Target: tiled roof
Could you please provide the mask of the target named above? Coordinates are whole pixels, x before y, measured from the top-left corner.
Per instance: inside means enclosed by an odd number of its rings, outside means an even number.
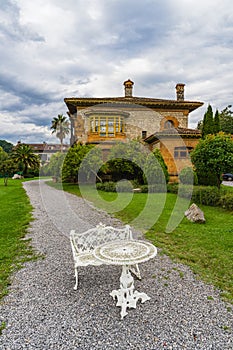
[[[61,145],[59,144],[51,144],[43,143],[39,144],[35,143],[29,143],[31,144],[27,144],[34,149],[32,150],[39,151],[46,151],[51,150],[56,151],[60,151],[61,147]],[[63,147],[63,149],[65,149],[69,147],[69,145],[64,144]]]
[[[173,109],[188,110],[190,112],[198,108],[204,104],[201,102],[181,100],[171,100],[151,98],[139,97],[118,97],[96,98],[77,98],[73,97],[71,98],[65,98],[64,100],[71,114],[75,113],[78,107],[88,107],[97,105],[102,104],[109,104],[109,107],[112,103],[116,107],[122,108],[137,105],[155,109],[166,109],[164,110]]]
[[[151,142],[157,141],[161,138],[168,137],[172,137],[177,136],[193,138],[200,138],[201,136],[201,131],[196,129],[192,129],[186,128],[176,127],[178,128],[173,128],[165,129],[161,131],[155,133],[147,137],[147,138],[143,140],[148,143],[153,143]]]

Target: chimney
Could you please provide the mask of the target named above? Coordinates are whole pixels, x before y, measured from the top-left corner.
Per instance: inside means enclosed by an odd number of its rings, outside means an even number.
[[[124,82],[125,90],[125,97],[132,97],[132,93],[134,82],[132,82],[129,78],[128,80]]]
[[[181,83],[177,83],[179,84],[176,84],[176,91],[177,101],[184,101],[184,88],[185,84]]]

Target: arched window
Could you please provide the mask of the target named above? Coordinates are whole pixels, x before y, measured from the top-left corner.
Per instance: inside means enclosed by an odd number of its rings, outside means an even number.
[[[169,129],[173,127],[174,127],[174,122],[171,120],[166,120],[164,124],[164,129]]]

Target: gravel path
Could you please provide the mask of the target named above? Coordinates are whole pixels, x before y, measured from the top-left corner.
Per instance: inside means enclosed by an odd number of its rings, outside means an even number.
[[[49,349],[80,350],[114,349],[123,350],[198,349],[233,350],[233,307],[220,300],[218,291],[198,280],[188,267],[174,263],[167,257],[159,253],[157,257],[140,266],[142,281],[135,280],[135,288],[148,294],[151,300],[132,309],[124,319],[120,321],[120,310],[108,293],[119,287],[120,267],[114,266],[87,267],[80,270],[80,285],[77,291],[73,290],[74,282],[73,263],[69,239],[69,231],[74,228],[83,231],[95,225],[101,221],[116,226],[123,226],[120,222],[104,213],[96,210],[80,198],[51,188],[41,181],[33,181],[23,183],[33,206],[35,219],[31,224],[28,236],[32,238],[32,243],[36,250],[45,255],[44,259],[26,263],[25,267],[14,275],[9,295],[5,297],[0,305],[0,322],[5,321],[7,326],[0,338],[0,350],[30,349],[45,350]]]

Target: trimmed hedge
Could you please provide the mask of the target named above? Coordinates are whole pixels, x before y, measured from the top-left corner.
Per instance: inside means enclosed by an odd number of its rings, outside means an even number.
[[[179,188],[179,196],[185,198],[190,198],[190,194],[192,190],[192,195],[191,200],[196,203],[211,206],[220,206],[226,209],[231,210],[233,209],[233,193],[231,192],[227,192],[227,190],[222,191],[217,188],[216,186],[195,186],[181,185]]]
[[[166,192],[170,193],[177,194],[181,197],[190,199],[197,204],[201,204],[211,206],[220,206],[228,210],[233,210],[233,192],[227,192],[228,189],[220,190],[215,186],[193,186],[174,183],[172,184],[167,184],[167,188],[166,190],[166,186],[156,185],[150,186],[149,191],[151,193],[157,193]],[[98,183],[96,184],[97,190],[101,190],[107,192],[132,192],[132,185],[127,181],[123,181],[118,183],[112,182]],[[140,188],[142,193],[148,193],[148,185],[141,185]]]
[[[226,194],[221,196],[221,197],[219,201],[220,206],[221,206],[226,209],[231,210],[233,211],[233,193],[228,193]]]

